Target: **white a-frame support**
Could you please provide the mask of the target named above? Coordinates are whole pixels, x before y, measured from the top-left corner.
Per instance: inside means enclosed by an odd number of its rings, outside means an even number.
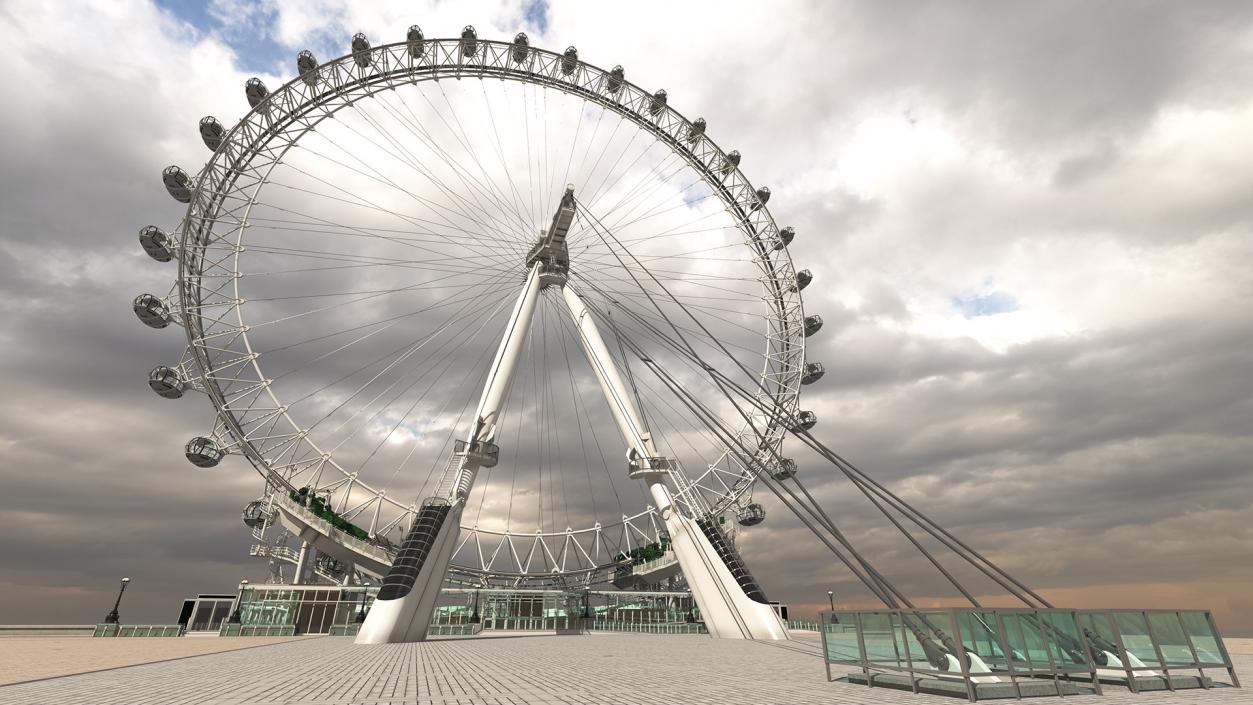
[[[576,211],[572,187],[568,187],[551,226],[527,256],[528,274],[491,367],[467,440],[458,443],[434,496],[423,501],[357,637],[358,645],[424,640],[459,535],[461,515],[479,468],[495,466],[498,454],[495,440],[502,410],[535,310],[540,289],[559,284],[585,351],[627,445],[632,477],[642,476],[671,537],[671,544],[711,636],[726,638],[787,639],[787,630],[712,517],[686,518],[674,504],[664,478],[674,465],[660,456],[585,304],[566,283],[569,263],[564,240]]]
[[[563,296],[579,333],[580,340],[626,442],[630,461],[647,485],[654,504],[664,521],[671,538],[671,545],[710,635],[721,638],[788,639],[786,630],[774,609],[768,604],[751,598],[740,580],[732,572],[733,568],[753,583],[738,555],[709,516],[705,519],[708,529],[703,529],[678,510],[664,481],[670,462],[660,457],[652,440],[605,344],[593,317],[579,296],[568,286],[563,286]],[[720,544],[721,554],[713,545],[714,540]],[[760,589],[753,592],[760,598]]]
[[[357,644],[370,644],[417,641],[425,638],[453,550],[458,540],[462,510],[480,467],[496,465],[497,451],[494,441],[499,427],[501,408],[507,395],[534,313],[541,285],[542,262],[534,262],[531,267],[490,370],[467,440],[459,443],[445,470],[435,496],[424,501],[419,509],[374,603],[356,638]]]

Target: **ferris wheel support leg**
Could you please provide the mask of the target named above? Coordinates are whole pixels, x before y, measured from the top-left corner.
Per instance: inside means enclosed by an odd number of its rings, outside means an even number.
[[[357,645],[419,641],[425,639],[434,609],[459,537],[461,514],[479,468],[486,462],[494,463],[493,449],[503,404],[509,390],[535,310],[541,284],[542,265],[537,263],[531,269],[508,323],[495,359],[489,371],[478,409],[462,449],[451,458],[434,496],[424,501],[356,638]]]
[[[719,554],[704,531],[678,510],[664,481],[664,471],[644,474],[650,495],[671,536],[672,547],[710,634],[717,638],[788,639],[787,630],[771,605],[750,598],[732,573],[727,560]],[[589,311],[578,294],[566,285],[563,289],[563,297],[576,326],[584,350],[600,384],[629,450],[628,455],[642,460],[659,457],[655,445]],[[721,530],[711,524],[717,533]]]
[[[309,559],[312,548],[308,542],[302,540],[300,549],[294,571],[292,583],[294,585],[304,584],[306,582],[305,578],[308,568]]]

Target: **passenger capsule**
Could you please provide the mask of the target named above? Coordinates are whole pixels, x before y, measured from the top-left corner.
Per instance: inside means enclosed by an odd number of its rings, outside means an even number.
[[[133,300],[133,309],[139,320],[150,327],[158,329],[167,327],[171,321],[170,313],[167,305],[159,298],[151,294],[141,294]]]
[[[149,225],[139,230],[139,241],[144,251],[157,262],[167,262],[172,259],[171,242],[169,236],[157,226]]]
[[[692,123],[688,130],[687,137],[688,142],[693,143],[697,142],[704,134],[706,129],[706,122],[704,118],[699,118],[694,122]]]
[[[518,33],[514,38],[512,50],[512,58],[515,63],[523,63],[527,58],[529,54],[529,39],[525,33]]]
[[[749,210],[755,211],[763,208],[770,198],[771,193],[769,187],[761,187],[755,190],[755,199]]]
[[[578,51],[574,46],[570,46],[565,51],[561,59],[561,70],[564,75],[569,75],[573,73],[578,63]]]
[[[192,186],[191,180],[187,173],[177,166],[168,166],[162,173],[162,178],[168,193],[176,200],[182,203],[190,203]]]
[[[774,247],[776,251],[781,250],[791,244],[795,237],[795,229],[791,226],[787,226],[779,231],[779,238]],[[768,196],[768,189],[767,191],[767,198]]]
[[[801,384],[808,385],[818,381],[825,375],[825,367],[819,362],[812,362],[805,365],[801,380]]]
[[[776,480],[781,481],[792,478],[796,475],[797,468],[797,464],[795,460],[788,458],[781,458],[779,462],[774,468],[771,473],[772,477]]]
[[[185,445],[185,456],[192,464],[202,468],[210,468],[216,466],[224,456],[224,452],[213,439],[202,437],[194,437]]]
[[[304,83],[311,87],[316,87],[319,81],[319,75],[318,62],[312,52],[306,49],[298,53],[297,60],[297,64],[298,74]]]
[[[738,167],[741,159],[741,154],[736,150],[734,150],[727,154],[723,162],[721,171],[724,175],[728,175],[733,170]]]
[[[265,523],[266,519],[265,506],[264,500],[254,500],[245,505],[240,513],[244,524],[250,528],[255,528]]]
[[[199,130],[202,140],[206,147],[212,151],[216,152],[224,140],[226,132],[224,128],[218,120],[211,116],[204,116],[199,123]]]
[[[477,52],[478,45],[476,29],[471,25],[467,25],[462,30],[460,44],[460,49],[462,57],[473,57]]]
[[[743,526],[753,526],[761,523],[765,517],[765,509],[759,504],[755,503],[751,503],[737,511],[737,522]]]
[[[612,94],[616,94],[621,88],[624,82],[624,68],[620,65],[616,65],[606,76],[606,88]]]
[[[352,37],[351,44],[352,51],[355,63],[360,68],[364,69],[369,67],[372,61],[371,52],[371,45],[364,33],[357,33]]]
[[[817,418],[815,412],[804,410],[799,413],[790,429],[793,432],[812,429],[817,424]]]
[[[407,42],[408,51],[411,57],[415,59],[420,58],[425,53],[425,40],[423,32],[418,25],[413,25],[408,29],[406,38]]]
[[[167,366],[157,366],[150,371],[148,382],[151,389],[160,397],[170,399],[181,398],[188,385],[181,377],[176,370]]]
[[[823,327],[823,318],[819,315],[815,314],[804,318],[804,337],[810,337],[818,332]]]
[[[663,110],[667,103],[667,94],[665,90],[658,90],[653,96],[649,106],[649,113],[654,116],[658,115]]]
[[[796,274],[796,283],[793,291],[799,291],[803,290],[812,282],[813,278],[812,271],[805,269],[807,270],[802,270]]]
[[[247,81],[245,87],[245,91],[247,99],[251,107],[255,108],[259,105],[267,98],[269,94],[268,90],[260,78],[254,77]]]

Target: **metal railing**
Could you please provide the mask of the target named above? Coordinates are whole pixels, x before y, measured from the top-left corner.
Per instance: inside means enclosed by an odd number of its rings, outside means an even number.
[[[368,556],[386,565],[391,565],[394,555],[378,545],[357,538],[335,527],[306,507],[284,496],[275,495],[276,503],[281,504],[286,511],[299,515],[302,522],[336,541],[354,550],[363,555]]]
[[[240,637],[277,637],[296,636],[296,626],[292,624],[275,624],[269,625],[251,624],[223,623],[219,631],[219,636]]]
[[[178,624],[142,625],[110,624],[97,624],[94,630],[92,637],[177,637],[183,635],[183,626]]]

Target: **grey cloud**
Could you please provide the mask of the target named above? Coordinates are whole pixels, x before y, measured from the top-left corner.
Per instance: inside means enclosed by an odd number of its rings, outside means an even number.
[[[1126,583],[1178,582],[1198,604],[1212,604],[1235,633],[1253,628],[1248,616],[1250,479],[1250,279],[1236,267],[1206,260],[1205,237],[1248,229],[1248,200],[1238,178],[1158,210],[1163,195],[1135,148],[1164,112],[1177,108],[1238,113],[1250,63],[1239,36],[1250,20],[1244,4],[929,4],[910,6],[818,3],[746,8],[712,17],[709,35],[694,36],[683,22],[659,26],[649,12],[619,13],[608,23],[599,9],[558,3],[537,45],[577,44],[583,56],[606,67],[621,61],[642,85],[669,88],[673,104],[689,116],[705,115],[719,144],[742,150],[753,181],[773,186],[775,216],[800,230],[793,256],[817,275],[805,306],[827,320],[808,355],[827,364],[827,377],[805,392],[804,405],[820,411],[819,437],[1034,586],[1066,596]],[[238,509],[261,489],[258,476],[237,458],[212,471],[194,471],[181,457],[181,441],[211,427],[205,400],[160,401],[142,383],[148,368],[180,354],[181,330],[145,330],[128,311],[130,297],[143,290],[163,294],[173,273],[137,253],[135,231],[151,221],[166,226],[180,214],[158,183],[167,162],[193,169],[206,154],[193,129],[201,114],[240,115],[244,77],[215,38],[198,37],[141,7],[147,49],[108,72],[93,62],[113,52],[97,37],[76,53],[55,48],[34,9],[10,6],[0,22],[0,38],[42,62],[21,74],[32,104],[0,111],[6,158],[0,174],[0,333],[5,403],[0,411],[1,510],[20,519],[3,550],[1,622],[34,618],[91,622],[107,607],[115,573],[135,575],[134,619],[168,621],[182,596],[263,577],[264,566],[249,559]],[[922,264],[963,269],[998,263],[1013,244],[1063,240],[1100,232],[1155,254],[1178,246],[1179,268],[1226,273],[1189,293],[1229,305],[1028,340],[997,352],[975,338],[922,333],[914,284],[934,294],[958,284]],[[943,122],[978,154],[1004,154],[1012,172],[1046,174],[1011,193],[978,162],[962,164],[909,192],[853,193],[833,170],[848,137],[863,119],[909,111],[920,126]],[[768,522],[740,534],[740,545],[773,598],[813,609],[833,585],[842,598],[867,600],[847,574],[768,492],[758,489]],[[857,544],[912,595],[954,596],[848,485],[790,442],[806,482]],[[538,495],[540,435],[508,424],[506,459],[493,481],[530,503]],[[297,41],[327,59],[343,51],[352,30],[399,38],[407,24],[391,16],[356,17],[346,12]],[[613,433],[600,434],[612,484],[590,443],[591,487],[603,516],[616,489],[626,506],[643,505],[639,487],[627,481]],[[585,494],[584,449],[569,433],[546,459]],[[479,30],[507,36],[522,23],[520,8],[504,8]],[[442,14],[419,20],[433,37],[461,28]],[[573,429],[568,390],[557,387],[559,423]],[[605,408],[591,404],[583,412],[596,429],[612,429]],[[582,496],[567,511],[575,524],[594,517]],[[583,400],[597,399],[588,370],[575,373]],[[509,411],[532,417],[540,406],[519,396]],[[1249,173],[1248,161],[1234,157],[1219,175]],[[67,605],[50,587],[84,586]],[[548,505],[546,521],[564,525],[567,508]],[[72,77],[72,90],[50,91],[51,76]],[[1040,266],[1081,267],[1080,256]],[[1115,594],[1097,602],[1134,602],[1136,595]],[[898,280],[898,261],[921,263]],[[963,570],[982,591],[996,589]],[[416,494],[421,477],[401,484]]]

